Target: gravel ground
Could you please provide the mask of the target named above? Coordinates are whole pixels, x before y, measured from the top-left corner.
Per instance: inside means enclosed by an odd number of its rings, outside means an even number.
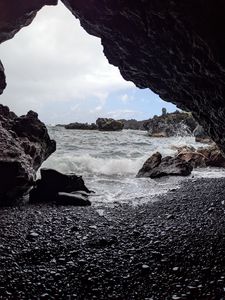
[[[139,299],[143,300],[168,299],[225,299],[225,179],[202,179],[184,183],[180,189],[172,191],[161,197],[156,202],[134,207],[127,205],[116,204],[114,208],[110,207],[101,207],[104,211],[103,216],[94,206],[82,208],[45,205],[29,205],[21,207],[7,208],[0,208],[0,299],[119,299],[123,300]]]

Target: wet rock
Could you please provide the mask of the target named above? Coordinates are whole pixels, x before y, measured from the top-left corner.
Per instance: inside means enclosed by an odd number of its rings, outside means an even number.
[[[174,158],[170,156],[169,156],[162,158],[161,153],[157,152],[151,156],[144,164],[142,168],[138,171],[137,177],[146,177],[155,178],[172,175],[175,176],[186,176],[190,175],[193,168],[190,163],[184,161],[176,157]]]
[[[91,204],[91,202],[85,197],[84,197],[81,195],[71,193],[59,192],[56,198],[56,203],[61,205],[65,205],[82,206],[90,206]]]
[[[2,94],[4,89],[5,89],[6,85],[6,81],[4,72],[4,68],[0,60],[0,94]]]
[[[96,121],[97,126],[100,131],[121,131],[123,129],[124,125],[122,122],[109,118],[98,118]]]
[[[74,122],[76,123],[71,123],[67,125],[65,125],[65,129],[70,129],[85,130],[97,130],[98,128],[96,124],[94,123],[90,124],[86,123],[82,123]]]
[[[134,119],[128,119],[130,120],[122,119],[117,120],[121,122],[125,125],[124,126],[123,129],[140,130],[145,130],[144,126],[143,126],[145,122],[149,121],[148,120],[138,121]]]
[[[157,152],[152,155],[152,156],[147,159],[142,167],[139,171],[137,175],[137,177],[148,177],[149,173],[149,171],[157,167],[158,167],[161,162],[162,158],[162,155],[158,152]]]
[[[87,194],[92,192],[85,186],[84,181],[81,176],[77,176],[73,174],[63,174],[55,170],[51,169],[46,169],[44,168],[40,170],[41,175],[41,179],[37,179],[36,186],[30,193],[30,202],[51,202],[53,201],[59,204],[65,204],[70,205],[68,204],[79,205],[90,205],[90,203],[87,199]],[[84,191],[84,196],[80,191]]]
[[[225,167],[225,158],[223,154],[218,148],[215,144],[206,148],[201,147],[196,149],[192,147],[193,148],[186,148],[188,147],[178,149],[177,153],[177,157],[184,161],[191,163],[191,164],[194,168],[199,167],[204,167],[208,166],[215,167]]]
[[[144,127],[147,131],[148,129],[148,134],[152,137],[167,137],[180,135],[185,136],[183,135],[188,135],[193,132],[194,128],[196,127],[197,123],[194,119],[191,114],[177,111],[173,113],[166,113],[160,116],[155,116],[151,119],[148,120],[144,122]]]
[[[0,204],[4,205],[13,203],[23,196],[31,187],[33,185],[36,178],[36,172],[41,165],[43,161],[47,159],[56,149],[56,145],[55,141],[51,140],[48,134],[47,129],[43,123],[38,119],[38,115],[34,112],[30,111],[25,116],[18,117],[6,107],[0,104],[0,175],[1,179],[0,194]]]

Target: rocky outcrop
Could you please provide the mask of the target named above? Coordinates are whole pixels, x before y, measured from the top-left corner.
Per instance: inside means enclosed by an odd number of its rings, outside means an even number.
[[[139,171],[137,175],[137,177],[142,177],[157,178],[165,176],[186,176],[190,175],[193,168],[190,163],[180,159],[179,157],[175,157],[167,156],[163,158],[162,159],[162,155],[158,152],[156,152],[145,162],[143,166]]]
[[[145,121],[143,125],[146,130],[148,130],[149,135],[152,137],[167,137],[179,135],[183,136],[192,134],[192,133],[196,127],[197,123],[194,119],[191,114],[185,112],[181,112],[177,111],[178,112],[170,113],[166,113],[160,116],[155,116],[151,119]]]
[[[123,123],[124,125],[123,129],[139,130],[145,130],[144,125],[143,127],[144,123],[148,120],[138,121],[134,119],[128,119],[130,120],[123,119],[119,119],[121,120],[117,120]]]
[[[82,123],[74,122],[76,123],[71,123],[67,125],[65,125],[65,129],[71,129],[86,130],[97,130],[98,128],[96,124],[92,123],[90,124],[86,123]]]
[[[193,147],[181,147],[181,148],[177,150],[177,157],[184,161],[189,162],[194,168],[199,167],[216,167],[225,168],[225,158],[223,154],[218,148],[215,144],[206,148],[200,147],[197,150]]]
[[[98,130],[103,131],[121,131],[123,129],[124,125],[122,122],[109,118],[98,118],[96,121],[97,127],[98,125]]]
[[[4,89],[6,88],[6,81],[4,72],[4,68],[0,60],[0,94],[2,94]]]
[[[87,206],[91,204],[89,200],[87,199],[87,195],[91,192],[85,185],[83,180],[81,176],[77,176],[73,174],[63,174],[55,170],[51,169],[41,169],[41,179],[37,180],[35,188],[30,192],[30,201],[34,203],[35,202],[54,202],[58,204],[68,205],[83,206]]]
[[[36,172],[41,165],[43,161],[47,159],[49,155],[55,151],[56,147],[55,141],[51,140],[44,124],[38,119],[38,115],[34,112],[30,111],[24,116],[18,117],[5,106],[0,105],[0,176],[1,180],[0,191],[0,204],[12,203],[24,195],[34,183],[36,176]]]

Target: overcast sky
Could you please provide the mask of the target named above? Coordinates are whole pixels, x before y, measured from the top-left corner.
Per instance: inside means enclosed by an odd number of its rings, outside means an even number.
[[[130,118],[145,119],[161,112],[162,107],[166,107],[169,111],[173,111],[177,108],[169,103],[164,102],[149,90],[141,90],[135,87],[133,83],[125,81],[120,74],[117,68],[109,64],[103,53],[101,44],[98,38],[88,35],[81,27],[78,20],[60,3],[57,7],[44,7],[39,13],[31,25],[23,29],[12,39],[0,45],[0,58],[4,65],[7,77],[7,87],[0,99],[1,103],[7,105],[19,115],[26,113],[30,109],[38,112],[40,119],[49,124],[76,122],[94,122],[97,117]]]

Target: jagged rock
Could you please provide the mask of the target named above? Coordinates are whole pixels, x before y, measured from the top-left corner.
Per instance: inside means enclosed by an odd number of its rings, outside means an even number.
[[[201,147],[197,149],[193,148],[193,147],[189,149],[187,147],[178,149],[177,156],[178,157],[182,160],[190,163],[194,168],[199,167],[208,167],[206,166],[215,167],[219,167],[224,168],[225,166],[225,158],[221,151],[220,151],[216,145],[212,145],[212,146],[205,148]]]
[[[0,104],[0,176],[1,180],[0,191],[0,205],[12,203],[24,195],[30,188],[33,185],[36,178],[36,172],[44,160],[46,160],[49,155],[55,151],[56,147],[55,141],[51,140],[44,124],[38,119],[38,115],[30,110],[25,116],[18,117],[6,107]]]
[[[154,169],[155,168],[160,164],[162,159],[162,155],[158,152],[157,152],[152,155],[152,156],[147,159],[142,167],[139,171],[137,175],[137,177],[149,177],[149,171]]]
[[[56,5],[58,2],[58,0],[19,0],[15,1],[1,0],[0,5],[0,43],[7,40],[12,38],[22,27],[27,26],[32,22],[35,17],[37,12],[45,5]]]
[[[124,125],[123,129],[141,130],[145,130],[144,125],[143,127],[144,123],[148,120],[138,121],[134,119],[127,120],[123,119],[119,119],[121,120],[117,120],[123,123]]]
[[[155,116],[151,119],[148,120],[144,122],[144,128],[149,131],[148,132],[151,137],[167,137],[179,135],[185,136],[183,135],[191,134],[196,127],[197,124],[193,117],[188,113],[182,112],[176,111],[178,112],[170,113],[164,113],[163,115],[159,116]]]
[[[36,186],[30,193],[30,202],[55,202],[59,204],[69,204],[78,205],[82,203],[85,205],[90,205],[90,203],[85,195],[79,191],[83,191],[87,193],[91,193],[91,191],[85,186],[84,181],[81,176],[77,176],[73,174],[63,174],[55,170],[51,169],[46,169],[44,168],[40,170],[41,175],[41,179],[37,179]]]
[[[165,176],[186,176],[190,175],[193,168],[189,162],[184,161],[177,157],[165,156],[167,157],[162,158],[161,153],[157,152],[151,156],[144,164],[142,168],[138,171],[137,177],[144,177],[157,178]]]
[[[195,140],[196,142],[205,143],[212,143],[212,140],[210,138],[206,133],[202,126],[198,125],[193,132],[194,136],[195,136]]]
[[[4,68],[0,60],[0,94],[2,94],[4,89],[6,88],[6,81],[4,72]]]
[[[68,129],[72,129],[87,130],[97,130],[98,128],[96,124],[92,123],[90,124],[86,123],[82,123],[74,122],[76,123],[71,123],[67,125],[65,125],[65,128]]]
[[[124,125],[122,122],[109,118],[98,118],[96,121],[97,126],[100,131],[121,131],[123,129]]]

